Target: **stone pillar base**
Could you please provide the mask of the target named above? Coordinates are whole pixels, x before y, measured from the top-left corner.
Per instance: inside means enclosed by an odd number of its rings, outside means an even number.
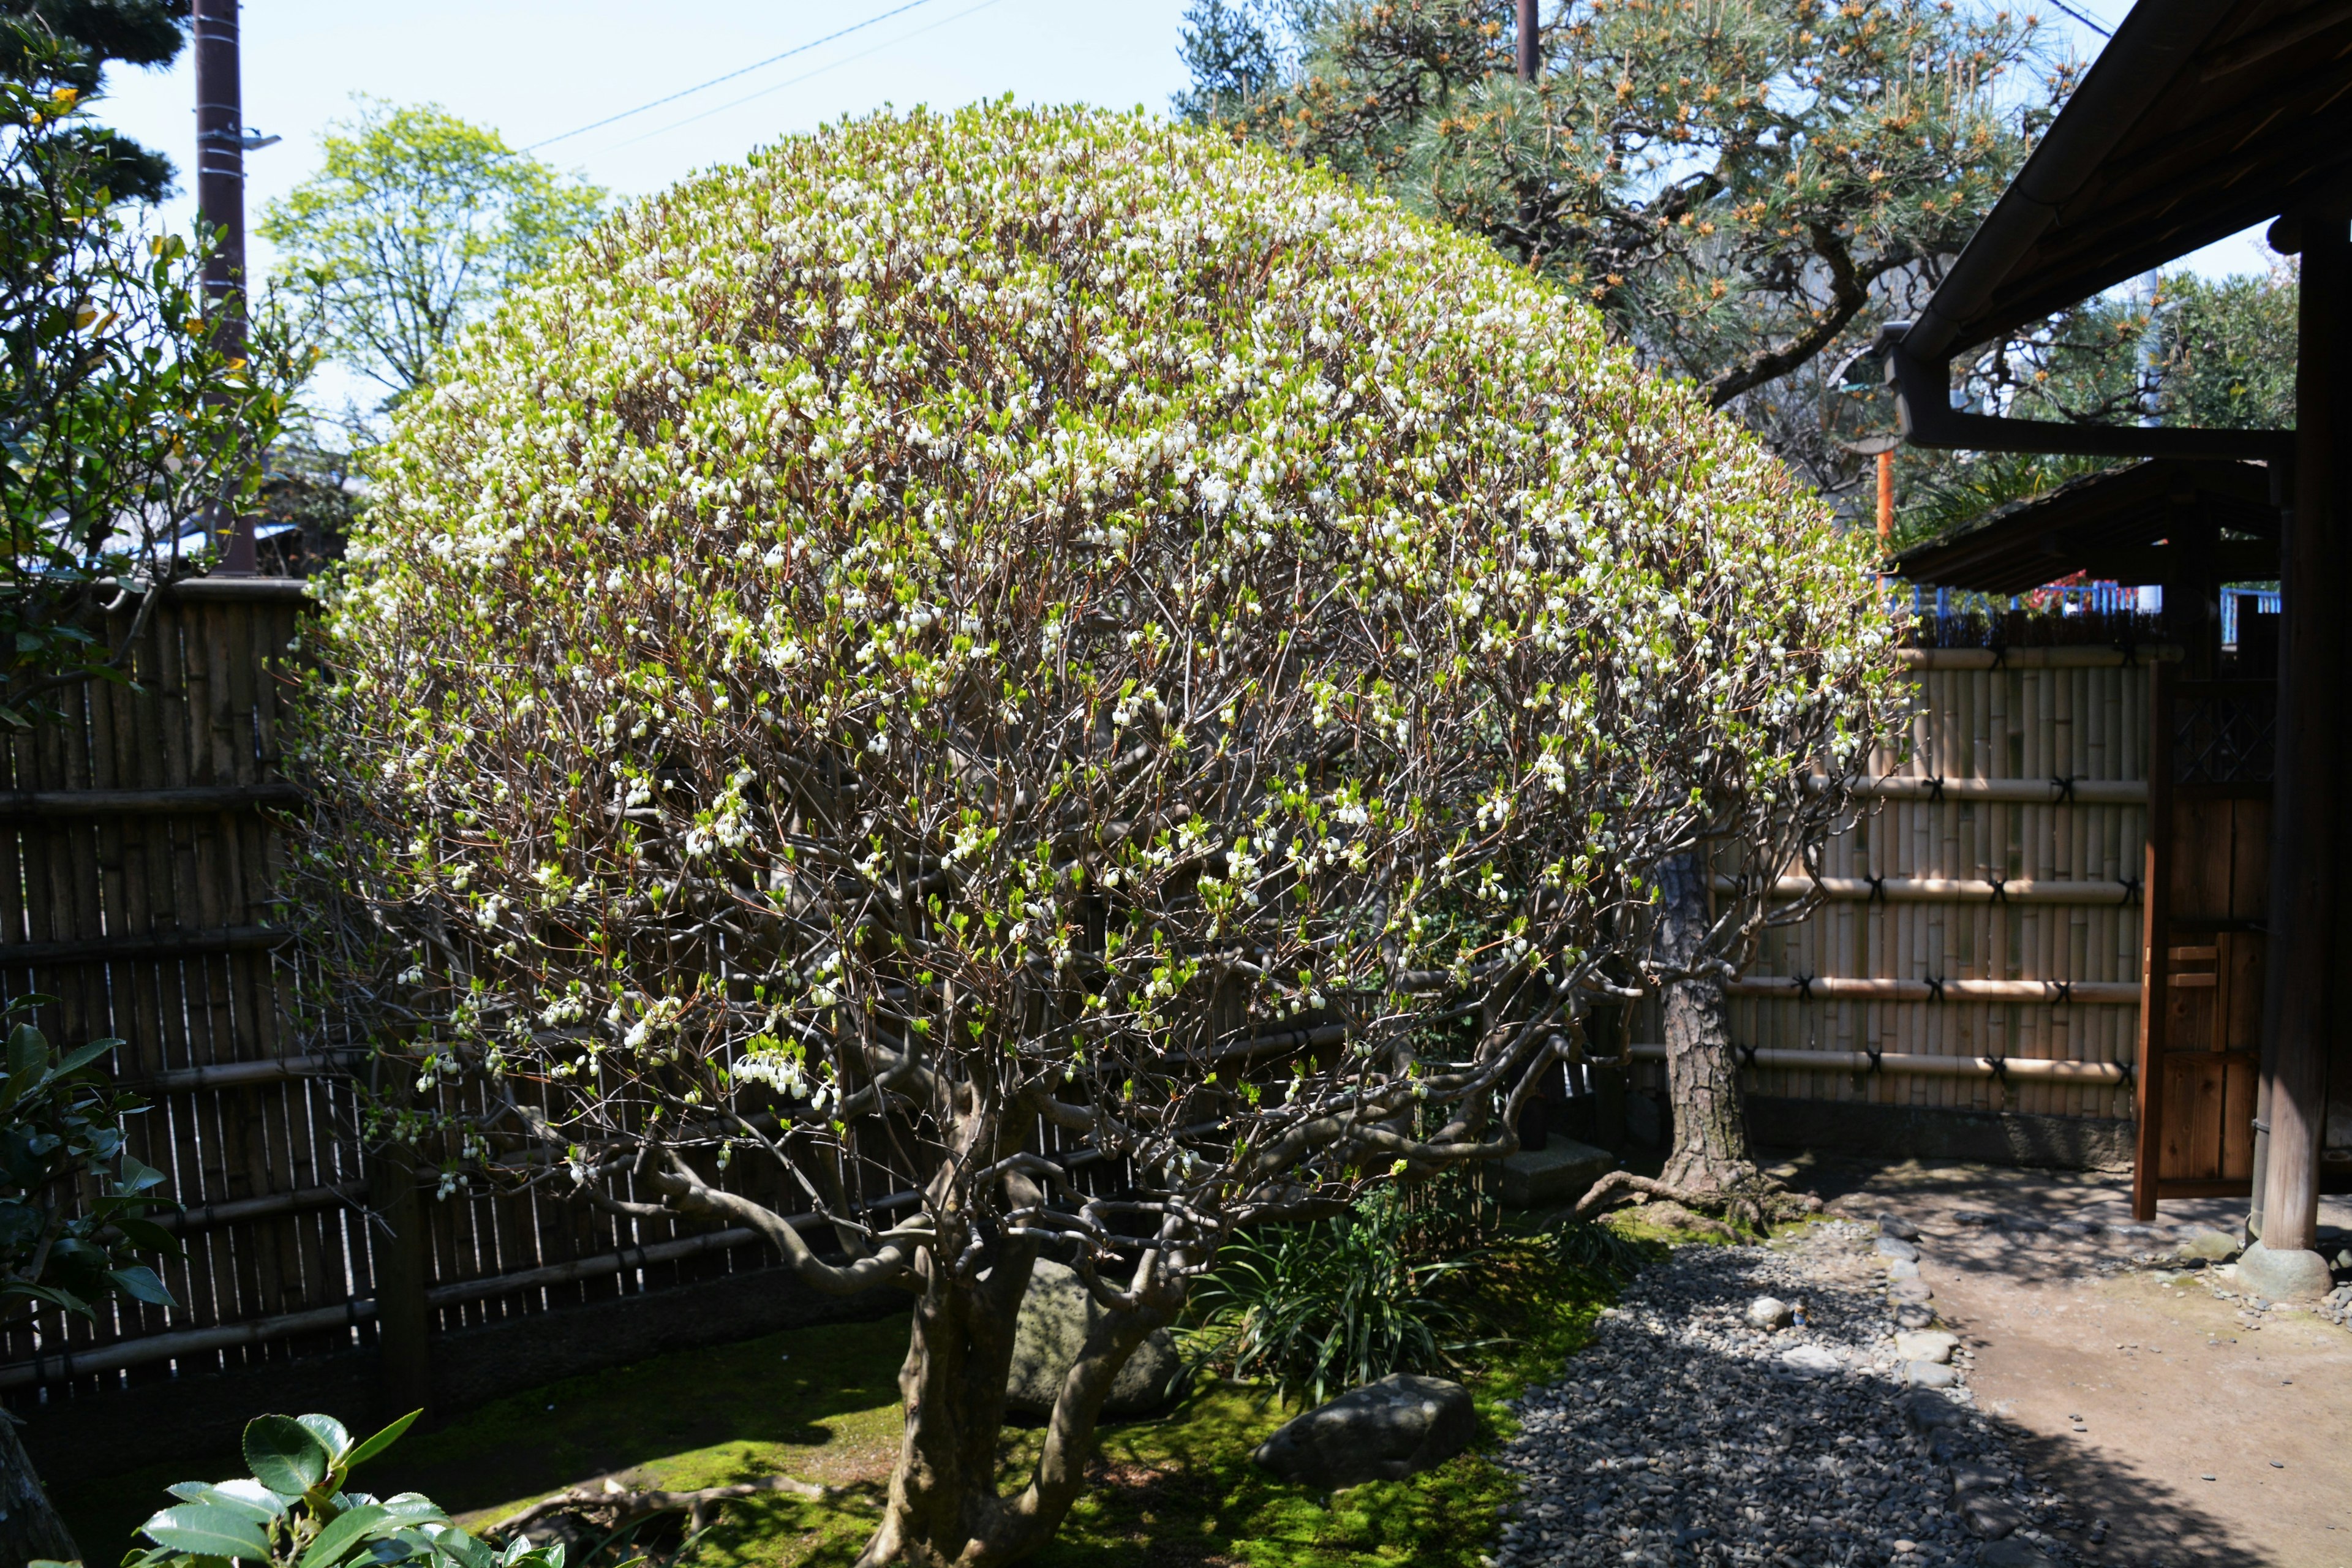
[[[2310,1300],[2326,1296],[2334,1288],[2328,1266],[2319,1252],[2305,1250],[2272,1251],[2257,1240],[2246,1248],[2236,1264],[2239,1285],[2264,1298],[2284,1300]]]

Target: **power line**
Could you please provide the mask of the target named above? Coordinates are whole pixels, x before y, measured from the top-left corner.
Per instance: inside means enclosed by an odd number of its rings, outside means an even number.
[[[904,4],[830,34],[688,88],[527,146],[525,152],[534,152],[677,100],[798,55],[804,53],[927,4],[931,0],[905,0]]]
[[[2104,37],[2113,38],[2113,31],[2062,0],[2049,0],[2054,7]]]
[[[1001,0],[981,0],[977,5],[809,71],[615,144],[615,149],[634,145],[801,83],[993,6]]]

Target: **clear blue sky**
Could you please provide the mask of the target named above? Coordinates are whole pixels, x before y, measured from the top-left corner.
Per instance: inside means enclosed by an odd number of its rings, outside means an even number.
[[[895,10],[907,0],[247,0],[243,7],[243,88],[247,126],[285,139],[247,157],[249,210],[292,187],[317,164],[317,136],[362,93],[404,102],[432,100],[524,146]],[[775,138],[888,103],[950,106],[1011,92],[1023,100],[1163,108],[1186,78],[1175,53],[1185,0],[927,0],[848,37],[616,125],[548,146],[540,155],[627,195],[659,190],[697,168],[732,160]],[[184,171],[193,164],[193,62],[186,50],[168,72],[113,68],[100,117],[172,156]],[[184,196],[169,213],[176,226],[194,216]],[[271,258],[257,245],[257,271]]]
[[[525,146],[877,17],[885,18],[849,36],[614,125],[549,145],[540,154],[625,195],[645,194],[781,136],[886,104],[951,106],[1010,92],[1022,100],[1161,109],[1186,80],[1176,52],[1186,0],[925,0],[893,16],[904,0],[245,0],[244,95],[248,125],[285,140],[247,158],[250,210],[296,184],[316,165],[318,135],[362,93],[403,102],[433,100]],[[193,161],[193,68],[187,51],[170,71],[112,70],[101,116],[187,167]],[[2252,234],[2201,251],[2189,263],[2209,273],[2259,268],[2264,257]],[[2075,8],[2111,26],[2128,0],[2070,0]],[[178,227],[193,218],[184,195],[167,213]],[[2101,39],[2066,22],[2087,54]],[[251,260],[263,272],[273,258],[257,241]]]

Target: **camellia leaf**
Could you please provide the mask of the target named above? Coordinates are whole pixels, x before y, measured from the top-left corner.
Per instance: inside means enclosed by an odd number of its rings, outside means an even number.
[[[400,1524],[384,1507],[370,1504],[349,1510],[321,1530],[300,1558],[300,1568],[331,1568],[353,1546],[384,1525],[395,1531]]]
[[[296,1418],[299,1425],[312,1434],[328,1451],[331,1463],[341,1464],[352,1445],[350,1434],[341,1423],[331,1415],[320,1414],[307,1414]]]
[[[326,1476],[331,1458],[317,1436],[292,1418],[278,1415],[266,1415],[254,1418],[246,1427],[243,1442],[244,1456],[255,1478],[273,1491],[290,1496],[302,1494]]]
[[[165,1285],[150,1267],[139,1265],[108,1271],[108,1277],[121,1293],[134,1300],[168,1308],[179,1305]]]
[[[269,1521],[283,1517],[289,1509],[287,1501],[256,1479],[245,1478],[210,1485],[199,1485],[192,1493],[173,1489],[174,1494],[191,1501],[207,1501],[251,1512],[257,1521]]]
[[[419,1523],[441,1521],[446,1518],[445,1510],[422,1493],[405,1492],[383,1500],[383,1505],[404,1522]]]
[[[53,1070],[59,1077],[94,1061],[125,1043],[117,1038],[105,1038],[90,1042],[67,1054]]]
[[[142,1532],[165,1547],[189,1553],[266,1563],[269,1558],[268,1543],[260,1525],[245,1513],[215,1503],[188,1503],[157,1512],[142,1526]]]
[[[410,1412],[371,1436],[351,1451],[344,1462],[348,1468],[353,1468],[381,1453],[400,1437],[421,1415],[421,1409]]]

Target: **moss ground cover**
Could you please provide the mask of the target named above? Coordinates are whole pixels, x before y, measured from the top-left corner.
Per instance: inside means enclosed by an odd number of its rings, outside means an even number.
[[[532,1390],[463,1415],[436,1432],[404,1438],[370,1479],[384,1490],[421,1489],[474,1525],[564,1488],[606,1475],[676,1489],[717,1485],[782,1471],[843,1489],[836,1500],[819,1503],[782,1497],[731,1504],[694,1558],[700,1568],[809,1568],[850,1563],[872,1529],[901,1430],[896,1374],[905,1352],[907,1322],[898,1318],[796,1331],[726,1346],[680,1352]],[[1368,1484],[1328,1499],[1282,1484],[1249,1462],[1249,1451],[1293,1412],[1244,1384],[1209,1384],[1163,1418],[1107,1427],[1088,1492],[1037,1562],[1047,1565],[1223,1563],[1273,1568],[1387,1562],[1469,1567],[1491,1542],[1510,1482],[1483,1452],[1509,1430],[1504,1402],[1575,1350],[1612,1293],[1607,1282],[1555,1267],[1539,1243],[1520,1240],[1504,1245],[1487,1289],[1513,1313],[1510,1343],[1492,1349],[1471,1380],[1480,1400],[1486,1434],[1478,1448],[1409,1482]],[[193,1455],[131,1475],[60,1485],[58,1501],[92,1564],[114,1563],[170,1482],[238,1468],[235,1454]],[[1008,1431],[1004,1457],[1009,1470],[1033,1462],[1036,1432]]]

